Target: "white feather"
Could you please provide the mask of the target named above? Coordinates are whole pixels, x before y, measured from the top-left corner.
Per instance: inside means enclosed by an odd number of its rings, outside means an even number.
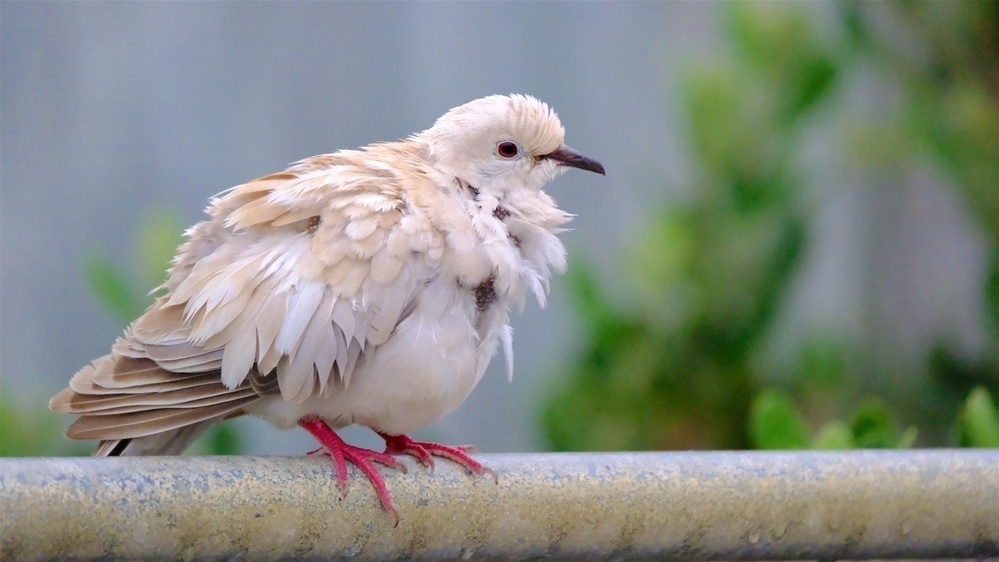
[[[289,296],[286,312],[282,326],[275,340],[274,347],[281,353],[285,355],[294,355],[302,336],[318,305],[323,297],[324,287],[316,282],[304,282]]]
[[[508,382],[512,382],[514,369],[513,342],[513,328],[508,324],[501,329],[500,336],[500,340],[502,344],[507,367],[507,374]]]

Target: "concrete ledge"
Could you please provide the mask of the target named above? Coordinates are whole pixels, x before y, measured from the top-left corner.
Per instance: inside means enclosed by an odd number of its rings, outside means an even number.
[[[3,560],[60,559],[149,559],[528,558],[785,559],[914,558],[965,558],[999,556],[999,450],[918,450],[882,452],[756,452],[479,455],[501,475],[498,486],[489,478],[476,478],[440,459],[434,474],[412,464],[408,474],[383,471],[403,520],[397,528],[379,505],[370,486],[352,467],[350,492],[342,499],[334,480],[329,458],[227,457],[155,457],[100,459],[0,459],[0,492]]]

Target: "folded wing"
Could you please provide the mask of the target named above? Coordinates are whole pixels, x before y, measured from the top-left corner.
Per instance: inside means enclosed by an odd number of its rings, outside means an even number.
[[[401,175],[373,162],[367,152],[357,151],[311,158],[287,170],[234,188],[213,200],[208,210],[211,218],[191,228],[175,259],[163,294],[118,340],[110,353],[80,370],[50,404],[53,410],[82,416],[66,431],[69,438],[125,439],[151,435],[241,414],[248,404],[279,392],[284,399],[298,403],[348,384],[363,355],[383,343],[412,308],[417,290],[431,269],[429,250],[440,243],[439,235],[407,205]]]

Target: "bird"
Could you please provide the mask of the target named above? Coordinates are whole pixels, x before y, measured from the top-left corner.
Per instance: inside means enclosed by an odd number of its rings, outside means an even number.
[[[565,130],[553,108],[533,96],[514,94],[483,97],[449,110],[428,129],[405,138],[306,158],[284,169],[223,191],[209,200],[206,219],[189,228],[151,305],[114,343],[110,352],[79,370],[49,404],[52,411],[78,416],[65,432],[69,439],[99,439],[93,456],[178,455],[209,426],[242,415],[257,416],[280,428],[302,427],[322,445],[314,452],[331,456],[341,492],[347,494],[347,462],[356,465],[373,485],[382,507],[399,522],[399,514],[377,465],[405,471],[397,455],[408,455],[432,470],[435,457],[450,459],[477,476],[497,474],[471,457],[474,448],[413,440],[408,434],[453,412],[471,393],[499,348],[505,352],[508,379],[513,376],[511,311],[532,295],[543,309],[553,273],[567,269],[566,250],[558,236],[573,216],[559,208],[543,187],[570,167],[606,175],[603,165],[564,144]],[[335,431],[353,424],[369,427],[386,441],[384,452],[348,445]]]

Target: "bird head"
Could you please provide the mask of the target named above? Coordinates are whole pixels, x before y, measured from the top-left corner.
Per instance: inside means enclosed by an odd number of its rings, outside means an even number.
[[[544,103],[530,96],[518,95],[493,95],[473,101],[453,109],[437,120],[435,125],[418,136],[428,144],[431,157],[436,168],[465,182],[479,190],[492,193],[499,196],[512,190],[539,190],[556,175],[572,167],[604,174],[604,168],[600,163],[564,145],[565,132],[556,114]]]

